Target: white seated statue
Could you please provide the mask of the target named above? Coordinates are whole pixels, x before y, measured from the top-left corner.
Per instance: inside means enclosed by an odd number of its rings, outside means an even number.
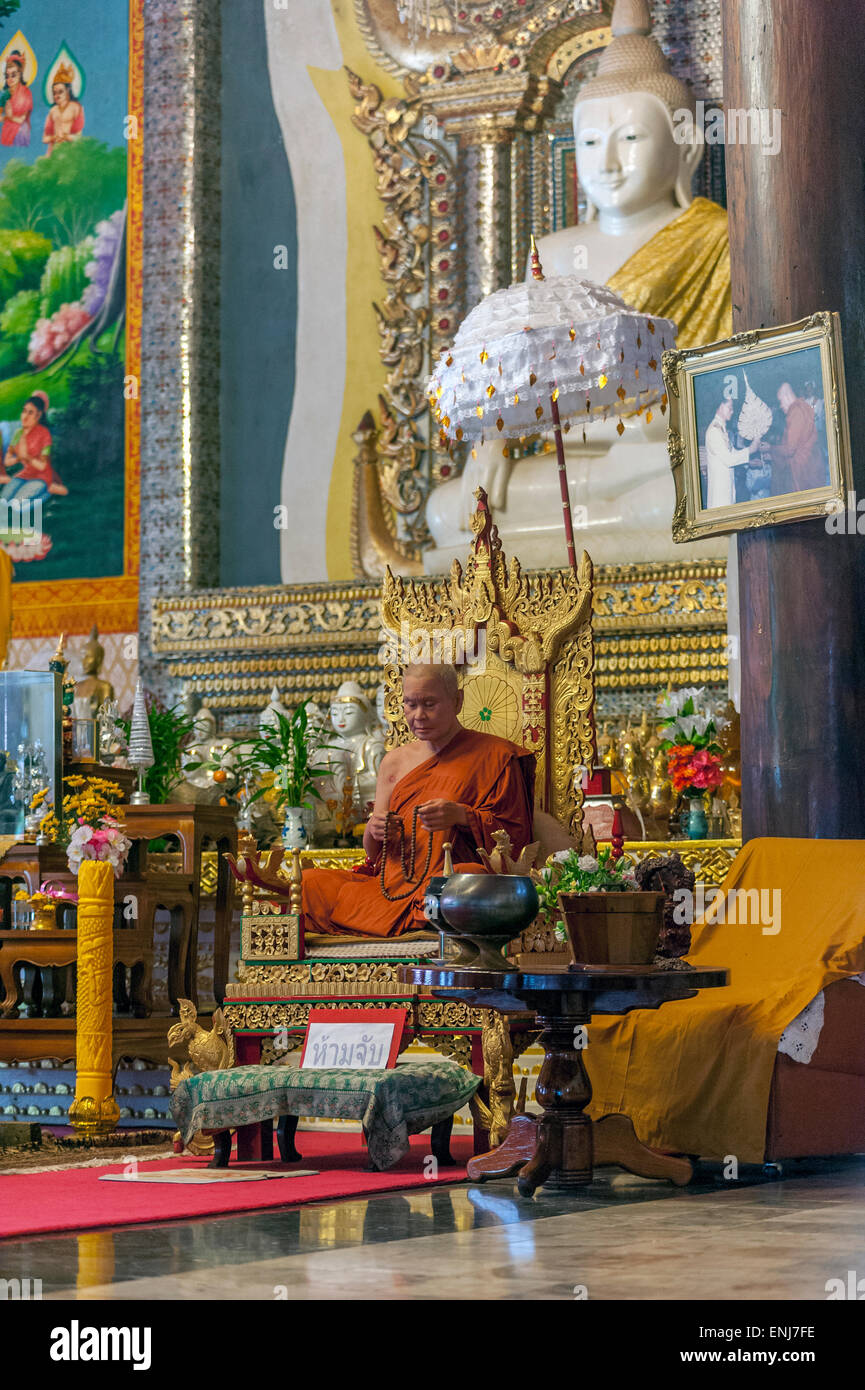
[[[342,682],[330,705],[330,718],[335,737],[333,741],[343,754],[342,769],[336,770],[334,776],[338,798],[343,796],[346,778],[352,780],[354,804],[362,814],[368,803],[374,802],[377,765],[374,760],[373,734],[378,723],[374,709],[357,681]]]
[[[613,39],[600,59],[596,75],[580,88],[574,107],[577,174],[590,206],[588,222],[541,237],[538,248],[545,276],[576,274],[611,287],[631,308],[672,320],[678,328],[677,346],[685,347],[729,336],[731,329],[729,250],[725,210],[703,198],[692,200],[690,184],[704,146],[691,118],[695,101],[686,85],[674,77],[651,32],[647,0],[616,0],[612,22]],[[566,463],[578,548],[585,546],[596,564],[725,558],[727,540],[715,538],[682,546],[673,543],[671,527],[675,496],[666,443],[668,416],[655,406],[650,424],[642,417],[625,418],[621,437],[613,419],[583,427],[575,424],[565,438]],[[554,453],[506,460],[498,438],[477,447],[477,458],[468,458],[462,475],[433,489],[427,505],[427,521],[436,546],[424,554],[427,572],[441,573],[464,554],[471,539],[468,527],[476,486],[484,485],[506,553],[518,555],[525,569],[565,564],[561,501]]]
[[[234,761],[233,755],[225,752],[234,741],[230,735],[218,735],[216,715],[208,706],[201,706],[193,718],[192,740],[181,756],[181,769],[183,773],[183,781],[173,794],[174,799],[182,802],[215,803],[222,793],[223,787],[213,779],[215,761],[230,771]]]

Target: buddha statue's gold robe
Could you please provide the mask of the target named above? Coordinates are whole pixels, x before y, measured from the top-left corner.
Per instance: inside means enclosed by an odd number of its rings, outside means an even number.
[[[710,200],[697,197],[682,214],[664,227],[630,258],[607,282],[610,288],[622,297],[627,304],[638,311],[670,319],[677,325],[676,345],[679,349],[727,338],[732,334],[732,318],[728,224],[726,210]]]

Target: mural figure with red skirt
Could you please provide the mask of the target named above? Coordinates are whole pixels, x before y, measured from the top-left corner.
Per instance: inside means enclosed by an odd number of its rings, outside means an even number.
[[[0,113],[2,117],[0,128],[0,145],[8,147],[25,147],[31,144],[31,115],[33,108],[32,93],[25,81],[25,56],[18,50],[14,50],[7,55],[5,67],[5,85],[0,95]]]
[[[68,494],[68,490],[53,469],[51,463],[52,434],[46,423],[49,399],[44,391],[36,391],[25,403],[22,409],[20,426],[13,436],[5,455],[0,473],[0,484],[4,485],[0,496],[5,502],[15,498],[22,500],[36,500],[52,495],[62,496]],[[20,471],[12,478],[6,470],[20,464]]]

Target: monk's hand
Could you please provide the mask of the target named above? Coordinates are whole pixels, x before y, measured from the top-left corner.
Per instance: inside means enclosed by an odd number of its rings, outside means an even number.
[[[424,828],[428,831],[446,830],[455,825],[464,825],[468,824],[468,818],[464,807],[457,803],[441,799],[434,799],[422,804],[419,808],[419,818]]]
[[[387,825],[387,818],[386,814],[374,812],[369,818],[367,825],[370,835],[377,841],[384,841],[386,835]]]

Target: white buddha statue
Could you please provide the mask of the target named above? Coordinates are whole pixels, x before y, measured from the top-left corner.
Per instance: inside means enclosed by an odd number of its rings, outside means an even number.
[[[334,776],[338,799],[342,797],[346,778],[352,778],[355,804],[362,813],[369,802],[374,801],[377,764],[374,765],[370,737],[378,723],[373,708],[358,682],[346,681],[341,684],[329,707],[336,748],[343,753],[343,771],[337,767]]]
[[[677,323],[679,348],[728,336],[731,331],[729,252],[725,210],[704,199],[691,200],[691,181],[703,148],[694,125],[674,113],[695,110],[691,91],[673,75],[651,32],[647,0],[616,0],[612,22],[613,39],[600,58],[596,76],[581,87],[574,105],[577,175],[589,203],[589,221],[541,238],[538,248],[545,276],[576,274],[610,287],[633,308]],[[621,438],[614,419],[585,426],[574,425],[565,438],[566,461],[578,548],[585,545],[595,564],[725,558],[727,542],[719,537],[685,546],[673,544],[671,527],[675,496],[666,443],[668,416],[655,406],[650,424],[644,416],[625,418]],[[428,573],[446,572],[454,556],[462,559],[470,541],[468,523],[477,484],[485,486],[506,553],[518,556],[525,568],[565,564],[560,492],[554,456],[548,453],[512,460],[504,458],[500,438],[478,446],[476,459],[468,458],[463,475],[432,490],[426,516],[437,547],[424,555]],[[691,139],[678,144],[673,131],[687,129]]]
[[[365,773],[371,772],[376,779],[378,770],[386,750],[386,739],[390,732],[390,725],[384,714],[384,700],[386,692],[383,684],[376,691],[375,716],[371,723],[371,727],[362,749],[362,757]],[[361,810],[365,809],[364,803],[361,803]],[[373,797],[374,801],[374,781],[373,783]]]
[[[284,718],[290,718],[290,712],[280,700],[278,687],[274,685],[271,690],[269,700],[259,716],[259,730],[262,734],[267,727],[277,728],[277,715],[281,714]]]
[[[192,740],[181,756],[181,765],[184,781],[176,791],[175,799],[185,802],[215,803],[224,789],[223,784],[214,780],[214,761],[229,772],[234,765],[234,756],[226,751],[234,741],[229,735],[218,736],[216,715],[208,706],[201,706],[193,718]]]

